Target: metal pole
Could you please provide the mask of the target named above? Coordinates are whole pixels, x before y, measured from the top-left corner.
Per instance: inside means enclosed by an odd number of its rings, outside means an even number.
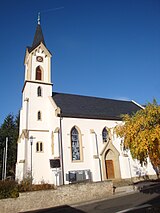
[[[31,185],[32,183],[32,176],[33,178],[32,171],[32,150],[33,140],[33,136],[30,137],[31,151]]]
[[[62,121],[61,112],[60,114],[60,154],[61,166],[62,180],[62,185],[64,185],[64,168],[63,153],[63,149],[62,134]]]
[[[57,177],[58,179],[57,175],[58,177],[57,166],[56,169],[56,175],[55,173],[56,177],[56,187],[57,185]]]
[[[5,161],[5,148],[4,146],[3,155],[3,159],[2,172],[2,180],[4,180],[4,173]]]
[[[4,172],[4,181],[6,179],[6,175],[7,165],[7,157],[8,143],[8,137],[6,137],[6,141],[5,154],[5,159]]]

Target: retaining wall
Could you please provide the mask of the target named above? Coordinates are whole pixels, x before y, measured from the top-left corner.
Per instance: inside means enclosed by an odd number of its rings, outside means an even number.
[[[48,190],[29,192],[24,193],[20,193],[20,196],[17,198],[13,198],[0,200],[0,212],[5,213],[14,213],[32,210],[47,208],[62,205],[68,205],[81,202],[104,198],[112,194],[113,189],[113,185],[112,181],[102,181],[104,182],[83,183],[66,185],[58,187],[54,190]]]

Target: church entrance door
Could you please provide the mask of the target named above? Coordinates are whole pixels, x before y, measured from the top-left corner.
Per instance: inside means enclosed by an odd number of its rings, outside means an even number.
[[[107,179],[114,179],[115,177],[114,173],[114,169],[113,160],[106,160],[106,173]]]

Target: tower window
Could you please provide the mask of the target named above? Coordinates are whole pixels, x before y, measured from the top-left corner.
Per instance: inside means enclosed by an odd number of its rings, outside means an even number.
[[[103,142],[107,142],[108,140],[108,130],[105,128],[107,127],[105,127],[102,132],[102,136]]]
[[[43,152],[43,143],[41,142],[37,142],[36,145],[36,152]]]
[[[41,120],[42,118],[41,113],[42,112],[38,111],[37,116],[37,120]]]
[[[37,89],[37,95],[38,97],[42,96],[42,88],[39,86]]]
[[[36,69],[36,80],[42,80],[42,71],[39,65]]]

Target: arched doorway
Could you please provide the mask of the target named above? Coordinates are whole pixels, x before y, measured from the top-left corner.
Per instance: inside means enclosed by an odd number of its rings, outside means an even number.
[[[106,171],[106,175],[107,179],[114,179],[115,178],[114,163],[114,154],[112,150],[108,150],[106,154],[105,161]]]
[[[110,140],[105,146],[100,155],[101,155],[102,169],[103,176],[103,180],[110,179],[121,179],[120,167],[119,162],[119,157],[120,153],[118,151],[112,143]]]

